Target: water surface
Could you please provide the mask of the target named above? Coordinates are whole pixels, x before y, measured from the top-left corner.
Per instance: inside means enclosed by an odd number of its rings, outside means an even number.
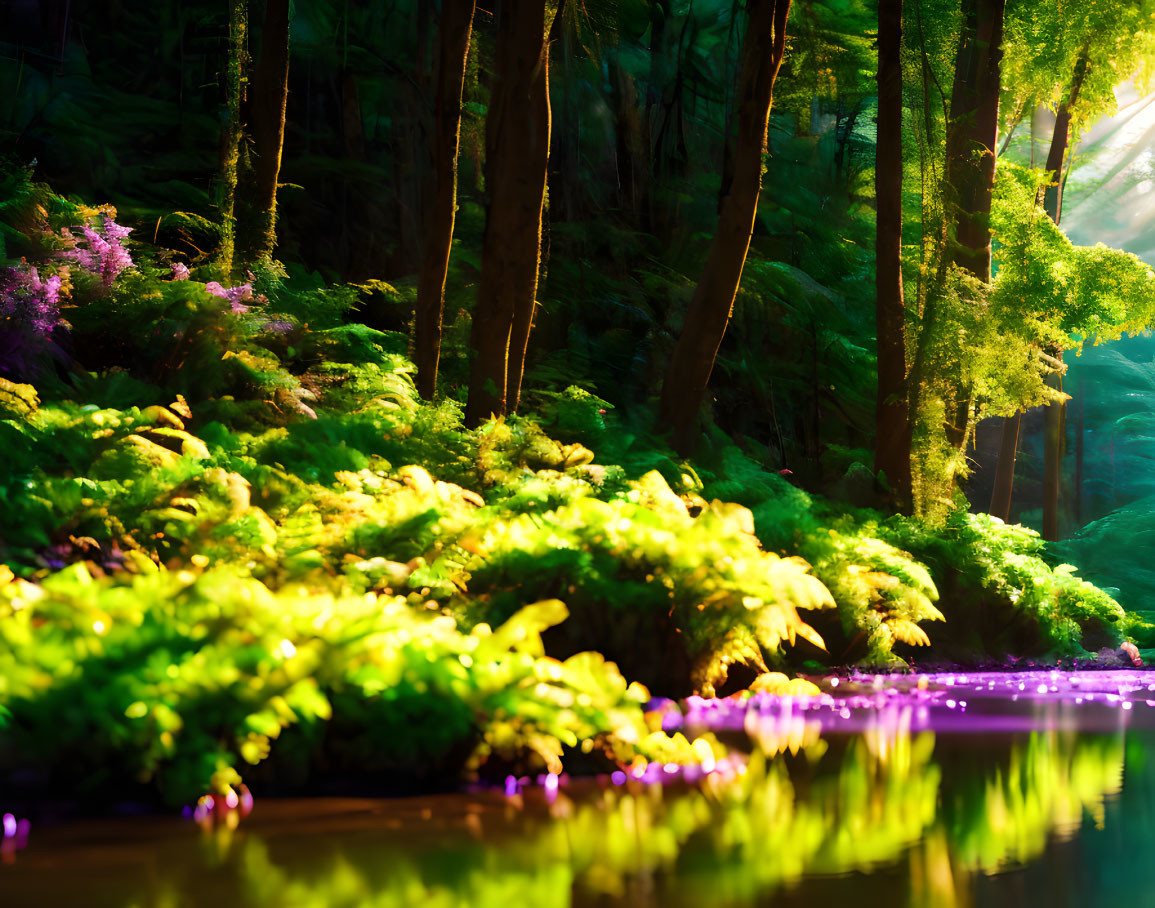
[[[731,759],[686,771],[654,765],[611,777],[522,785],[510,779],[506,789],[386,800],[258,800],[252,814],[234,829],[223,823],[209,829],[174,816],[36,825],[18,852],[9,838],[0,871],[0,901],[6,906],[496,906],[627,905],[631,906],[778,905],[1042,906],[1155,905],[1155,726],[1155,672],[1057,673],[1013,675],[964,673],[903,678],[863,676],[823,684],[829,695],[811,700],[759,697],[747,702],[691,700],[677,711],[668,705],[664,723],[692,735],[710,728],[733,749]]]

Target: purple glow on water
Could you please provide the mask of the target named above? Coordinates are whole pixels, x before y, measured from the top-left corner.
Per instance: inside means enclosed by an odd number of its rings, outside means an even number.
[[[15,837],[17,830],[17,822],[15,816],[10,813],[5,813],[2,818],[3,838],[11,838]]]
[[[708,730],[749,731],[771,725],[784,727],[792,722],[815,723],[820,733],[852,733],[893,724],[914,731],[928,730],[959,733],[991,733],[1062,728],[1101,729],[1127,723],[1136,703],[1155,707],[1155,702],[1143,695],[1155,688],[1153,674],[1135,670],[1065,672],[1056,670],[1008,673],[990,672],[944,673],[904,676],[855,674],[847,678],[814,679],[825,691],[818,697],[794,697],[757,694],[744,700],[689,698],[683,703],[683,724],[690,734]],[[670,720],[668,712],[663,714],[663,726]]]
[[[510,775],[505,778],[504,791],[505,795],[511,797],[517,794],[519,790],[519,786],[517,778],[512,775]]]

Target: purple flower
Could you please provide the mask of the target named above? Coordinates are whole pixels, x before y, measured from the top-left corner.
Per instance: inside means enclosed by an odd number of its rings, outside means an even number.
[[[176,262],[171,265],[172,275],[172,280],[179,281],[188,280],[190,277],[190,270],[186,265],[180,262]]]
[[[103,213],[100,232],[86,225],[80,227],[84,235],[82,240],[78,238],[76,247],[60,254],[65,259],[74,261],[90,274],[100,276],[105,287],[110,287],[120,273],[133,265],[132,258],[121,242],[133,230],[115,223],[109,215]]]
[[[47,336],[60,321],[59,310],[59,300],[62,278],[56,274],[45,280],[41,279],[36,268],[7,268],[0,280],[0,317],[11,319],[30,328],[39,336]]]
[[[265,332],[284,335],[290,333],[294,327],[292,323],[284,319],[272,319],[265,323],[263,329]]]
[[[253,299],[252,284],[248,283],[231,288],[225,288],[219,282],[213,281],[205,284],[206,291],[216,296],[230,301],[232,310],[236,314],[242,314],[248,311],[249,307],[245,305],[240,301]]]
[[[33,379],[41,373],[43,364],[49,355],[65,358],[53,335],[65,324],[60,317],[60,300],[62,277],[57,274],[42,280],[36,268],[22,267],[0,269],[0,373],[18,380]]]

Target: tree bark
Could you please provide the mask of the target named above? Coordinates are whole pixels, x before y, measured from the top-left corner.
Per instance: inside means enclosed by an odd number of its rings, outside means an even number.
[[[946,141],[946,180],[956,208],[956,234],[951,260],[988,284],[991,278],[991,239],[989,223],[995,171],[1003,24],[1005,0],[964,0],[964,26],[957,58]]]
[[[1021,425],[1021,411],[1004,419],[989,512],[991,516],[997,517],[1008,523],[1012,497],[1014,471]]]
[[[947,218],[954,223],[953,235],[948,234],[939,267],[939,281],[945,279],[947,267],[953,263],[969,271],[984,283],[991,282],[991,239],[989,224],[995,169],[1005,0],[962,0],[963,25],[960,37],[945,136],[945,186]],[[934,336],[940,310],[933,292],[928,292],[923,315],[923,324],[909,382],[911,419],[918,420],[925,404],[922,384],[931,378],[926,374],[929,338]],[[945,434],[949,443],[961,454],[971,433],[972,395],[970,387],[958,386],[945,402]],[[922,496],[915,509],[920,514],[932,510],[931,501],[942,499],[944,489]],[[943,480],[953,487],[953,475]]]
[[[660,425],[672,427],[674,448],[687,457],[694,446],[698,416],[712,368],[728,322],[741,277],[753,229],[761,185],[761,175],[774,82],[783,59],[790,0],[749,0],[746,7],[749,20],[739,78],[738,134],[734,154],[733,179],[730,190],[723,201],[717,231],[663,383],[660,407]]]
[[[535,173],[541,173],[541,201],[539,205],[535,239],[537,255],[535,262],[532,292],[520,295],[515,301],[507,367],[507,414],[518,410],[526,356],[536,303],[536,294],[541,247],[545,189],[548,178],[552,118],[549,83],[550,45],[561,37],[561,26],[563,22],[564,0],[559,0],[549,34],[541,47],[538,68],[532,83],[529,105],[533,134],[527,151],[527,165]]]
[[[875,472],[886,476],[893,502],[901,509],[908,510],[911,500],[911,470],[910,465],[911,427],[907,408],[904,293],[901,266],[902,194],[902,118],[903,102],[900,52],[902,41],[902,0],[879,0],[878,19],[878,99],[876,165],[876,323],[878,378],[876,420]]]
[[[260,51],[248,94],[246,126],[251,142],[249,159],[243,173],[243,184],[238,190],[237,254],[242,265],[270,258],[276,243],[276,194],[282,152],[288,88],[290,0],[266,0]]]
[[[445,287],[455,220],[458,159],[462,96],[476,0],[443,0],[438,35],[435,111],[432,142],[432,164],[428,178],[431,185],[425,193],[430,202],[424,218],[423,244],[416,305],[415,332],[415,356],[417,368],[417,389],[423,398],[430,401],[435,396],[442,332]]]
[[[502,0],[498,14],[493,84],[486,124],[486,185],[490,196],[483,242],[481,275],[471,334],[474,357],[465,416],[466,425],[473,427],[488,417],[505,415],[518,401],[525,350],[535,302],[549,149],[548,41],[545,36],[545,0]]]
[[[230,11],[229,49],[225,79],[226,102],[228,117],[221,139],[220,170],[217,191],[217,206],[221,216],[221,241],[216,258],[217,265],[225,280],[230,280],[234,269],[236,237],[236,209],[239,161],[243,135],[243,112],[245,92],[245,74],[248,67],[248,13],[247,0],[231,0]]]

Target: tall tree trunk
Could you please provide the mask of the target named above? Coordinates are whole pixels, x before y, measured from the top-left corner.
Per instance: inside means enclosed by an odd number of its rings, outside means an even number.
[[[911,474],[910,463],[911,429],[907,411],[904,295],[901,264],[902,194],[902,118],[903,102],[900,52],[902,41],[902,0],[879,0],[878,19],[878,104],[876,160],[876,322],[878,379],[876,417],[875,471],[886,476],[894,503],[903,510],[909,508],[911,496]]]
[[[549,147],[548,41],[545,35],[545,0],[502,0],[498,13],[493,84],[486,124],[486,185],[490,196],[483,242],[481,275],[471,334],[474,357],[464,422],[471,428],[490,416],[504,416],[518,401],[525,348],[535,303]]]
[[[1057,226],[1061,219],[1063,164],[1067,153],[1072,110],[1076,103],[1089,66],[1086,44],[1076,62],[1070,90],[1066,99],[1060,105],[1045,168],[1053,177],[1044,194],[1044,209]],[[1058,539],[1058,518],[1060,479],[1066,405],[1065,401],[1047,406],[1045,413],[1044,446],[1043,518],[1042,527],[1043,538],[1053,542]],[[1062,393],[1062,378],[1060,372],[1047,376],[1047,384]],[[1063,351],[1057,348],[1049,351],[1061,363]]]
[[[226,280],[231,278],[234,268],[236,232],[236,202],[239,160],[242,148],[243,128],[242,114],[245,94],[245,76],[248,66],[248,0],[231,0],[230,7],[229,48],[225,78],[226,103],[228,119],[222,136],[220,158],[220,171],[217,190],[217,206],[221,216],[221,241],[217,254],[217,266]]]
[[[995,171],[1003,24],[1005,0],[964,0],[964,27],[957,59],[946,140],[946,180],[955,205],[957,227],[951,260],[988,284],[991,277],[991,239],[989,223]]]
[[[507,413],[514,413],[518,409],[526,357],[536,303],[536,293],[541,244],[545,189],[548,173],[552,123],[549,87],[550,46],[561,37],[564,12],[564,0],[559,1],[549,33],[541,47],[539,64],[530,88],[529,111],[534,132],[527,149],[527,165],[536,173],[541,172],[542,185],[535,238],[538,257],[535,261],[532,292],[520,295],[515,301],[513,322],[511,328],[506,377],[507,389]]]
[[[963,26],[959,41],[945,141],[945,185],[947,212],[953,211],[954,236],[948,236],[940,265],[939,280],[944,279],[947,265],[957,264],[987,284],[991,278],[991,239],[989,223],[996,162],[998,115],[1001,71],[1003,20],[1006,0],[963,0]],[[922,385],[933,377],[927,374],[931,343],[940,317],[936,293],[927,291],[921,332],[909,381],[911,419],[921,420],[926,403]],[[944,429],[948,442],[961,454],[970,435],[972,407],[971,388],[960,386],[953,391],[953,399],[945,400]],[[916,513],[930,513],[941,499],[949,497],[954,475],[935,480],[915,504]]]
[[[694,446],[698,416],[712,368],[728,322],[741,277],[753,229],[761,185],[761,175],[774,82],[783,59],[790,0],[749,0],[746,7],[749,19],[739,79],[738,133],[734,155],[733,182],[722,206],[717,231],[663,383],[660,407],[661,425],[672,427],[674,447],[684,456],[688,456]]]
[[[458,158],[462,96],[476,0],[443,0],[439,24],[435,108],[432,143],[432,163],[428,179],[432,184],[426,193],[429,203],[425,216],[421,267],[419,274],[415,324],[415,344],[418,392],[429,401],[435,396],[442,332],[445,286],[455,220]]]
[[[286,0],[266,0],[260,51],[248,93],[246,125],[251,147],[238,190],[237,231],[237,253],[241,264],[249,264],[271,257],[276,243],[276,192],[282,152],[288,87],[290,1]]]
[[[1063,162],[1068,142],[1072,108],[1077,100],[1089,66],[1086,45],[1077,59],[1070,91],[1058,110],[1046,167],[1054,176],[1055,182],[1046,188],[1043,200],[1045,212],[1058,225],[1061,215],[1061,190]],[[1058,473],[1061,457],[1046,446],[1060,443],[1061,433],[1058,428],[1063,418],[1065,403],[1047,408],[1045,419],[1044,446],[1044,538],[1057,538]],[[1008,522],[1009,516],[1021,415],[1017,413],[1005,422],[996,470],[990,513]],[[1061,379],[1050,375],[1047,383],[1061,391]],[[1051,350],[1052,354],[1061,362],[1062,350]],[[1034,143],[1034,118],[1032,118],[1032,154]],[[1045,536],[1049,530],[1055,535]],[[1014,444],[1009,439],[1013,432]]]
[[[1013,487],[1014,471],[1021,425],[1021,411],[1004,419],[989,510],[990,515],[997,517],[1005,522],[1009,522]]]
[[[648,159],[649,138],[643,128],[643,120],[639,112],[637,88],[633,79],[616,54],[611,70],[615,108],[615,121],[616,155],[620,208],[627,213],[631,225],[640,229],[641,207],[645,193]]]

